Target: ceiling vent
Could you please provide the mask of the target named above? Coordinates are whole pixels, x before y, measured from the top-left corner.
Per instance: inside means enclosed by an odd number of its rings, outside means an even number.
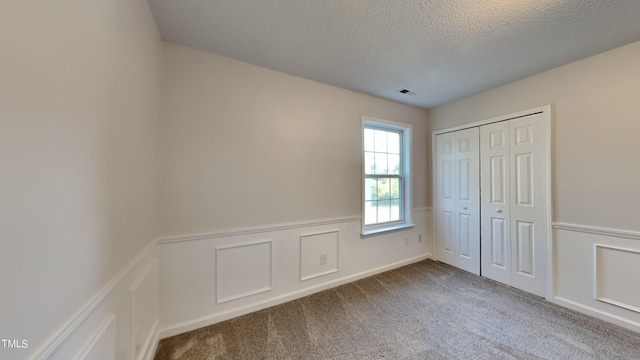
[[[416,92],[413,91],[405,88],[398,91],[399,93],[405,95],[412,96],[416,95]]]

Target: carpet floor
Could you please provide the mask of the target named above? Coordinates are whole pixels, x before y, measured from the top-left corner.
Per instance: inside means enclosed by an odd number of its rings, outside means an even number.
[[[283,304],[193,331],[162,340],[155,355],[155,360],[300,359],[615,359],[640,359],[640,334],[625,329],[547,302],[543,299],[521,291],[431,260],[425,260]]]

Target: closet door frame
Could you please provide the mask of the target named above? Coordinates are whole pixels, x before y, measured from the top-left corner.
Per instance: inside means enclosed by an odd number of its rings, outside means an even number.
[[[431,147],[432,164],[431,168],[432,172],[432,199],[433,203],[432,220],[432,234],[433,242],[432,255],[434,259],[438,260],[437,215],[438,210],[437,200],[438,196],[436,187],[437,179],[437,175],[436,167],[437,163],[436,152],[436,136],[440,134],[486,125],[498,122],[505,121],[537,114],[544,114],[542,121],[544,124],[545,130],[548,136],[545,148],[545,164],[544,168],[545,174],[545,180],[547,184],[546,209],[546,227],[544,230],[546,234],[546,275],[545,298],[550,301],[553,301],[554,278],[552,236],[552,194],[551,171],[551,145],[553,138],[551,131],[552,113],[552,105],[549,104],[522,111],[517,112],[492,118],[432,132]]]

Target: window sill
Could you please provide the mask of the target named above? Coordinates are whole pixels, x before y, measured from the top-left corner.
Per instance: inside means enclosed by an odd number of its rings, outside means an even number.
[[[412,228],[416,225],[414,224],[408,224],[404,223],[406,224],[394,225],[387,227],[379,228],[368,230],[363,230],[361,233],[362,236],[368,236],[388,232]]]

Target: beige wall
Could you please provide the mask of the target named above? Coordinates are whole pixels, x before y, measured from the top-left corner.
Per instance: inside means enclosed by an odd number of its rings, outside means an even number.
[[[414,208],[424,207],[427,203],[427,166],[424,155],[427,150],[426,110],[388,101],[292,76],[207,53],[167,44],[165,48],[165,81],[163,99],[161,198],[161,231],[163,235],[184,234],[360,215],[361,211],[361,115],[365,115],[413,124],[414,150]]]
[[[7,0],[0,3],[0,245],[0,337],[4,339],[27,339],[30,345],[27,351],[32,352],[59,329],[156,236],[155,218],[155,189],[157,122],[162,44],[153,18],[145,0],[75,1],[37,1]]]
[[[553,104],[554,117],[552,121],[552,169],[553,221],[640,231],[640,147],[640,65],[640,41],[599,55],[595,56],[434,109],[429,112],[430,131],[437,130],[510,113],[546,104]]]

